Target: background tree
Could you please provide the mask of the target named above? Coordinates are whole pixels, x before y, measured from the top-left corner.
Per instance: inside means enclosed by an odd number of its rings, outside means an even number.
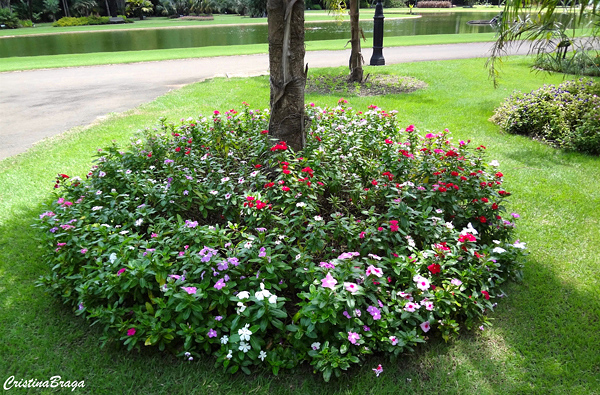
[[[363,78],[363,67],[364,60],[362,56],[360,38],[363,37],[362,31],[359,24],[359,14],[360,0],[349,0],[348,4],[349,4],[348,12],[350,17],[350,36],[351,52],[349,62],[350,73],[348,79],[349,82],[362,82]],[[346,0],[324,0],[325,7],[332,13],[339,15],[346,10]]]
[[[269,127],[269,133],[274,139],[284,141],[295,150],[303,149],[305,140],[304,123],[304,95],[307,70],[304,66],[305,49],[304,44],[304,0],[267,0],[270,79],[270,107],[271,111]]]
[[[56,15],[59,13],[60,9],[60,4],[59,0],[44,0],[43,2],[44,12],[46,12],[50,17],[52,21],[56,21]]]
[[[569,61],[574,68],[570,68],[571,72],[581,72],[586,65],[585,59],[599,59],[598,50],[594,48],[600,35],[600,0],[585,0],[579,3],[573,1],[567,2],[563,0],[507,0],[498,27],[498,37],[493,47],[491,55],[487,62],[490,75],[497,87],[499,74],[498,69],[501,58],[509,46],[521,40],[527,40],[532,42],[532,52],[536,54],[538,61],[553,54],[554,58],[559,60],[566,57],[567,48],[572,47],[574,56]],[[575,39],[576,28],[591,27],[591,34],[586,38]]]
[[[133,15],[139,17],[142,21],[145,14],[150,14],[153,10],[153,6],[151,2],[147,0],[126,0],[126,13],[129,15]]]
[[[73,11],[74,11],[80,16],[90,16],[90,15],[98,6],[96,0],[75,0],[75,1],[72,6]]]

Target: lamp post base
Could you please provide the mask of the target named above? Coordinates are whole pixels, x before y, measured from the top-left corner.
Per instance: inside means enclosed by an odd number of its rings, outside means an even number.
[[[372,56],[370,60],[370,65],[373,66],[380,66],[385,65],[385,61],[384,57],[382,53],[382,47],[378,48],[374,47]]]

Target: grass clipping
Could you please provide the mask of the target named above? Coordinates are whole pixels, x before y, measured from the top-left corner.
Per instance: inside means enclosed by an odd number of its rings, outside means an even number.
[[[401,94],[410,93],[427,87],[426,83],[412,77],[379,74],[375,75],[368,74],[361,82],[348,82],[348,75],[341,75],[333,76],[329,75],[317,76],[309,76],[307,80],[306,89],[306,93],[329,94],[337,94],[361,96],[373,96],[389,94]]]

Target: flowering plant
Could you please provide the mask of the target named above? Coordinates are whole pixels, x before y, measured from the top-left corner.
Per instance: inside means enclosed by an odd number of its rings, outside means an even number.
[[[284,142],[271,141],[266,130],[268,112],[250,110],[247,104],[240,113],[233,110],[174,125],[161,120],[160,131],[146,131],[125,153],[113,145],[99,152],[97,162],[84,180],[62,174],[57,178],[55,199],[40,217],[51,273],[40,280],[46,289],[104,328],[104,341],[119,340],[130,349],[146,344],[169,350],[191,361],[201,353],[212,355],[227,372],[249,371],[252,365],[268,366],[274,373],[307,360],[328,379],[375,351],[395,357],[437,333],[447,340],[463,326],[469,329],[481,324],[503,294],[500,286],[509,278],[519,278],[524,245],[512,237],[516,214],[506,216],[504,202],[508,195],[496,161],[487,162],[483,145],[472,149],[470,142],[453,142],[448,131],[419,135],[414,126],[399,127],[395,115],[372,106],[362,114],[341,105],[334,108],[306,107],[310,123],[305,150],[293,153]]]

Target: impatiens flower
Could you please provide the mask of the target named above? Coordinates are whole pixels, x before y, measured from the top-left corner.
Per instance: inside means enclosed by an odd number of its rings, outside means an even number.
[[[242,300],[247,299],[251,296],[250,295],[248,291],[241,291],[236,295],[238,299]]]
[[[372,265],[371,265],[367,268],[366,273],[366,275],[367,277],[371,275],[373,275],[380,278],[381,277],[383,276],[383,272],[381,269],[377,268]]]
[[[351,293],[354,293],[358,291],[358,285],[354,283],[344,282],[344,287],[346,290],[347,291]]]
[[[224,318],[221,316],[216,316],[215,319],[216,321],[220,321]]]
[[[249,344],[243,341],[241,341],[238,349],[243,352],[246,353],[249,351],[250,351],[251,347]]]
[[[378,320],[381,319],[381,315],[380,311],[377,307],[373,306],[369,306],[366,310],[371,314],[374,320]]]
[[[360,339],[360,335],[358,333],[354,332],[348,332],[348,339],[352,344],[356,344],[356,342]]]
[[[127,332],[127,336],[134,336],[136,332],[136,329],[134,328],[129,328]]]
[[[228,355],[227,353],[226,357],[229,361],[232,357],[232,350],[229,350]]]
[[[252,332],[247,328],[249,328],[249,324],[246,324],[244,327],[238,330],[238,334],[240,335],[240,340],[245,341],[250,341],[250,336],[251,336],[253,332]]]
[[[439,264],[435,263],[428,266],[428,270],[433,274],[435,274],[440,273],[441,269],[441,267]]]
[[[503,248],[499,247],[495,247],[492,251],[495,253],[500,253],[498,254],[503,253],[507,251]]]
[[[483,325],[482,325],[478,328],[483,331],[485,329]]]
[[[217,332],[213,329],[211,328],[208,332],[207,336],[210,338],[217,337]]]
[[[404,307],[404,310],[410,312],[415,312],[420,306],[412,302],[408,302]]]
[[[489,295],[488,291],[486,291],[482,290],[481,292],[484,296],[486,300],[489,300],[490,299],[490,295]]]
[[[526,249],[526,243],[517,241],[513,244],[515,248],[524,249]]]
[[[343,314],[347,319],[351,319],[351,317],[349,313],[347,312],[349,311],[344,311]]]
[[[259,251],[258,257],[265,257],[266,255],[266,251],[264,247],[261,247]]]
[[[316,350],[320,349],[321,343],[319,342],[315,342],[311,344],[311,348],[314,350]]]
[[[84,248],[80,250],[81,254],[86,254],[88,251],[88,249]]]
[[[277,302],[277,295],[273,294],[270,297],[269,295],[268,302],[271,304],[276,304]]]
[[[221,344],[225,344],[224,345],[228,343],[229,339],[227,335],[223,335],[220,340]]]
[[[453,278],[451,281],[451,284],[457,286],[458,286],[462,285],[462,281],[458,280],[460,279]]]
[[[143,219],[139,219],[135,221],[135,225],[137,226],[141,226],[143,222]]]
[[[430,326],[429,321],[426,321],[420,324],[421,329],[425,332],[428,332],[430,330]]]
[[[126,268],[122,268],[117,272],[117,276],[119,276],[126,271]]]
[[[389,220],[390,226],[390,231],[395,232],[399,230],[398,223],[398,221],[396,220],[391,220],[390,222]]]
[[[335,285],[337,284],[337,280],[334,279],[328,271],[326,277],[321,280],[322,284],[322,287],[327,288],[334,289]]]
[[[398,339],[394,336],[390,336],[389,338],[393,346],[394,344],[394,346],[398,343]]]
[[[413,279],[416,283],[417,287],[418,288],[423,291],[429,289],[430,285],[429,281],[423,277],[418,275],[413,278]]]
[[[377,367],[377,368],[372,369],[375,373],[377,378],[383,371],[383,369],[380,363]]]
[[[363,329],[365,332],[369,332],[370,330],[370,326],[369,328],[366,324],[365,326],[364,324]]]
[[[265,351],[261,350],[258,356],[259,359],[261,359],[261,361],[265,361],[263,360],[267,357],[267,353]]]
[[[196,294],[197,290],[197,288],[195,287],[182,287],[180,288],[189,294]]]
[[[434,309],[434,305],[433,302],[428,301],[423,304],[425,306],[426,310],[431,311]]]

